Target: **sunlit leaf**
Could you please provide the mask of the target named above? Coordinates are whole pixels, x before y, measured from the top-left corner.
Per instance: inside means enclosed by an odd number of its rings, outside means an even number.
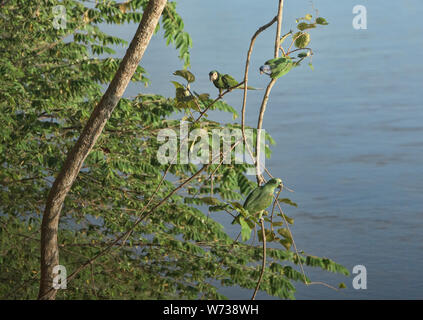
[[[291,200],[287,198],[282,198],[278,199],[279,201],[279,202],[287,204],[291,206],[298,207],[297,203],[296,203]]]
[[[290,249],[292,245],[292,241],[286,239],[282,239],[278,241],[287,249],[285,250],[290,250]]]
[[[325,18],[319,17],[316,19],[316,23],[322,25],[328,25],[328,23]]]
[[[314,24],[310,24],[303,22],[304,23],[299,23],[297,26],[297,28],[301,31],[308,29],[311,29],[316,27],[316,25]]]
[[[302,48],[306,48],[310,41],[310,34],[309,34],[305,32],[299,32],[295,34],[294,33],[295,45],[296,47],[302,49]]]
[[[251,236],[251,232],[252,230],[249,225],[244,219],[245,218],[240,217],[239,220],[241,227],[241,233],[242,241],[248,241]]]
[[[191,83],[195,81],[195,77],[190,71],[186,70],[178,70],[173,73],[173,74],[177,76],[183,77],[187,82]]]
[[[206,204],[214,206],[217,205],[221,204],[221,201],[214,197],[202,197],[201,200]]]

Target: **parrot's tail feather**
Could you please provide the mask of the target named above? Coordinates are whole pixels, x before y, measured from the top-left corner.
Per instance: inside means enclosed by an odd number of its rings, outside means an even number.
[[[263,90],[263,88],[256,88],[248,86],[247,85],[247,89],[250,90]],[[241,87],[236,87],[236,89],[242,89],[246,88],[243,86],[239,86]]]

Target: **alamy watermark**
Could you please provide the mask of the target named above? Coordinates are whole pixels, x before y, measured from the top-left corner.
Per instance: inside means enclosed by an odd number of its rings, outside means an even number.
[[[352,272],[353,274],[357,274],[353,279],[352,284],[354,289],[359,290],[366,290],[367,288],[367,271],[365,266],[363,265],[356,265],[355,267],[354,265]]]
[[[157,152],[157,159],[162,164],[186,164],[190,163],[195,164],[229,164],[233,163],[238,164],[248,164],[255,165],[257,161],[260,164],[258,172],[259,174],[263,173],[265,166],[265,129],[245,129],[245,144],[241,129],[236,128],[232,129],[227,128],[207,130],[202,128],[197,128],[189,131],[188,122],[180,121],[179,131],[168,128],[160,130],[157,137],[157,141],[161,144]],[[252,146],[256,145],[255,136],[255,132],[260,135],[259,140],[258,156],[254,156]],[[255,168],[248,168],[247,175],[256,175],[257,172]]]
[[[352,24],[354,29],[359,30],[366,30],[367,28],[367,8],[363,5],[357,5],[353,7],[352,13],[356,15],[353,19]]]
[[[61,29],[66,29],[67,19],[66,14],[66,10],[65,6],[61,5],[57,5],[52,8],[52,12],[54,17],[53,20],[53,27],[58,30]]]
[[[53,281],[52,285],[54,289],[58,290],[61,289],[67,289],[67,271],[65,266],[61,265],[56,265],[53,269],[53,275],[54,273]]]

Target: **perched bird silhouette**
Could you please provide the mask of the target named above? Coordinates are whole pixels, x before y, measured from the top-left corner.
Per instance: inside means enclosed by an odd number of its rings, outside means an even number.
[[[279,57],[281,58],[277,58],[266,61],[263,66],[260,67],[260,74],[264,73],[268,75],[273,79],[276,79],[286,74],[295,66],[296,66],[296,63],[291,60],[290,58],[284,57]]]
[[[209,77],[210,81],[212,81],[214,85],[219,91],[219,95],[221,95],[223,90],[227,90],[235,87],[240,83],[234,79],[231,75],[227,74],[221,75],[218,71],[214,70],[213,70],[209,72]],[[252,90],[257,90],[256,88],[248,86],[247,89]],[[244,89],[244,85],[240,85],[237,89]]]
[[[259,212],[259,219],[260,219],[265,209],[271,205],[273,200],[274,190],[278,187],[282,185],[282,180],[278,178],[273,178],[263,185],[256,188],[252,191],[250,193],[247,197],[244,203],[243,208],[247,210],[250,214],[255,215]],[[232,223],[233,223],[237,220],[235,219]]]

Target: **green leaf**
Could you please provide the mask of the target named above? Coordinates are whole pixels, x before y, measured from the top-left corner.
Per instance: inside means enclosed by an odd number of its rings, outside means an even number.
[[[287,249],[285,250],[290,250],[290,249],[292,245],[292,241],[291,241],[287,239],[282,239],[278,241],[282,244],[280,245],[282,245]]]
[[[298,33],[294,34],[295,44],[296,47],[302,49],[307,47],[307,46],[310,42],[310,34],[309,34],[306,32],[296,32]]]
[[[191,83],[195,81],[195,77],[190,71],[186,70],[178,70],[173,73],[173,75],[174,75],[182,77],[189,83]]]
[[[311,29],[316,27],[316,24],[310,24],[303,22],[304,23],[299,23],[297,26],[297,28],[301,31],[308,29]]]
[[[185,86],[181,84],[180,83],[175,81],[171,81],[171,83],[173,83],[176,89],[182,88],[185,89]]]
[[[328,23],[325,18],[319,17],[316,19],[316,23],[322,25],[328,25]]]
[[[240,203],[236,202],[230,202],[232,206],[236,209],[242,210],[243,208],[243,207]]]
[[[247,241],[249,240],[251,236],[251,232],[252,230],[249,225],[244,219],[243,217],[240,217],[239,220],[241,227],[241,231],[242,241]]]
[[[213,205],[217,205],[221,204],[221,201],[216,198],[212,197],[203,197],[201,198],[200,198],[202,202],[206,203],[204,204]]]
[[[276,240],[279,240],[271,230],[265,229],[266,239],[267,242],[272,242]],[[263,240],[263,234],[261,229],[260,229],[257,234],[258,234],[258,239],[261,243]]]
[[[285,215],[285,214],[280,215],[287,221],[286,222],[292,225],[294,223],[294,219]],[[277,214],[279,215],[281,214]]]
[[[223,205],[210,206],[209,208],[209,211],[213,212],[216,211],[224,211],[224,210],[229,208],[230,206],[227,204],[225,204]]]
[[[283,198],[279,199],[279,202],[287,204],[291,206],[298,207],[297,203],[296,203],[292,201],[288,198]]]
[[[296,23],[297,23],[302,20],[311,21],[312,17],[312,16],[311,14],[307,14],[303,17],[299,18],[296,19]]]
[[[205,101],[209,100],[210,95],[207,93],[199,94],[195,92],[194,93],[201,101]]]
[[[289,231],[287,230],[289,229],[283,228],[279,228],[277,231],[280,235],[287,239],[291,239],[291,235]]]

